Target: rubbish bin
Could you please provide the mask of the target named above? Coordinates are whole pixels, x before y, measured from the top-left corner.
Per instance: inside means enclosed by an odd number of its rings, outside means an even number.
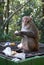
[[[21,60],[16,62],[9,59],[0,55],[0,65],[4,65],[2,64],[7,65],[44,65],[44,55],[42,56],[37,56],[25,59],[26,60]]]
[[[17,62],[12,60],[11,57],[7,56],[3,54],[1,54],[1,51],[5,48],[3,48],[1,44],[0,46],[0,65],[4,65],[2,64],[7,65],[44,65],[44,44],[41,44],[40,46],[40,50],[37,54],[37,52],[34,52],[34,55],[32,52],[32,56],[29,57],[28,55],[25,59],[18,61]],[[29,52],[29,54],[30,54],[30,53]]]

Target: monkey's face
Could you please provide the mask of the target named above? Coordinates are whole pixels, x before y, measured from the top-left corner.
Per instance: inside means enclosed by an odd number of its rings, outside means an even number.
[[[25,31],[30,28],[30,23],[32,19],[32,17],[26,16],[25,15],[22,19],[22,30],[24,31],[25,29]]]
[[[25,27],[29,22],[29,17],[28,16],[24,16],[22,19],[22,23],[24,24]]]
[[[22,19],[22,23],[23,23],[25,27],[27,25],[32,21],[32,17],[28,16],[24,16]]]

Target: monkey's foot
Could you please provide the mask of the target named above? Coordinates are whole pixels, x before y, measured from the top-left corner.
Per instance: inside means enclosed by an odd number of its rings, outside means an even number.
[[[22,43],[21,43],[17,46],[20,50],[22,47]]]

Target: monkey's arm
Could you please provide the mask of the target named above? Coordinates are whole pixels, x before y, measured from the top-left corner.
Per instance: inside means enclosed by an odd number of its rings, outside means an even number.
[[[33,31],[27,31],[29,32],[23,31],[19,31],[14,34],[17,36],[22,36],[23,37],[25,35],[32,38],[35,38],[35,33],[34,35]]]
[[[33,31],[29,31],[27,32],[21,31],[21,34],[24,35],[29,36],[27,37],[35,38],[36,35],[35,35]]]

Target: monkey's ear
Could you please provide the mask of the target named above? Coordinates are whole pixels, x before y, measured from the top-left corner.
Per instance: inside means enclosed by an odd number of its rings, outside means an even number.
[[[32,16],[29,16],[29,20],[32,21]]]

